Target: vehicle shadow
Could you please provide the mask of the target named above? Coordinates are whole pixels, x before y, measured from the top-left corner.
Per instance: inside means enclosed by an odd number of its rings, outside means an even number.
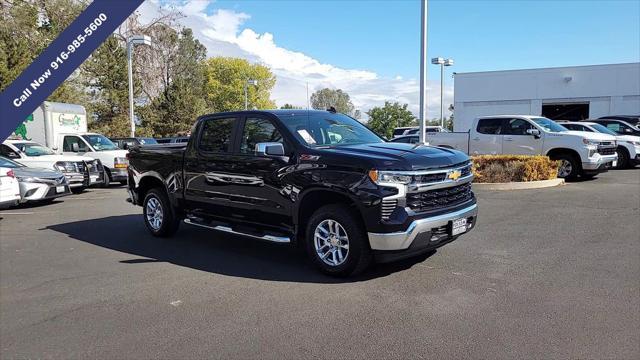
[[[386,264],[376,264],[363,274],[352,278],[338,279],[323,275],[314,268],[303,251],[294,246],[271,243],[199,228],[182,224],[176,236],[166,239],[153,237],[147,232],[140,215],[122,215],[53,225],[45,228],[66,234],[74,239],[102,247],[137,256],[119,263],[133,266],[145,263],[164,262],[208,272],[231,276],[277,281],[312,283],[336,283],[364,281],[384,276],[407,269],[433,255],[436,251],[402,261]]]

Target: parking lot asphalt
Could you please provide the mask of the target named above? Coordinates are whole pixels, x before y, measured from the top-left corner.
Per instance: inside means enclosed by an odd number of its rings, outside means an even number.
[[[319,275],[299,251],[282,245],[261,242],[183,225],[174,239],[157,240],[146,233],[139,208],[125,202],[125,188],[93,189],[81,195],[66,197],[53,204],[0,211],[0,358],[297,358],[640,358],[640,169],[608,172],[593,180],[548,189],[501,192],[478,191],[480,214],[476,230],[430,255],[393,264],[377,265],[361,278],[338,280]]]

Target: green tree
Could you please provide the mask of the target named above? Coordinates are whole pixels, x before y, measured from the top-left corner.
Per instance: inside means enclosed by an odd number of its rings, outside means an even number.
[[[369,118],[367,125],[374,131],[380,135],[389,139],[393,137],[393,130],[397,127],[404,127],[417,125],[417,121],[414,115],[408,110],[407,111],[408,104],[401,104],[397,102],[392,102],[386,101],[383,107],[374,107],[367,111]]]
[[[154,136],[169,136],[188,131],[192,126],[198,116],[202,115],[207,111],[205,97],[205,65],[206,49],[198,40],[194,38],[192,30],[188,28],[182,29],[179,33],[168,26],[162,26],[154,31],[154,37],[159,45],[157,49],[158,68],[160,69],[160,93],[146,106],[139,108],[138,112],[144,129]],[[152,88],[144,92],[147,97],[152,97]]]
[[[350,116],[359,115],[350,99],[350,96],[345,92],[340,89],[335,89],[324,88],[316,91],[312,94],[310,100],[312,108],[320,110],[326,110],[333,106],[336,110],[336,111]]]
[[[285,103],[284,105],[279,108],[282,109],[302,109],[302,107],[291,105],[293,104]]]
[[[257,80],[257,85],[251,85],[247,86],[249,108],[262,109],[275,108],[275,102],[270,99],[271,91],[276,81],[275,76],[268,67],[258,64],[252,64],[243,59],[226,57],[214,57],[208,59],[205,64],[206,83],[205,88],[207,107],[209,111],[215,112],[239,110],[244,109],[245,99],[244,90],[248,80]]]

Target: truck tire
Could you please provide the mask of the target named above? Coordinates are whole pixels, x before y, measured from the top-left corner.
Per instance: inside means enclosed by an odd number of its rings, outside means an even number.
[[[560,161],[560,165],[558,169],[558,177],[567,179],[572,180],[577,177],[581,170],[581,165],[579,161],[576,157],[571,154],[564,153],[554,156],[553,160]]]
[[[629,155],[626,150],[621,148],[622,147],[618,147],[616,150],[618,157],[616,169],[624,169],[628,167],[629,165]]]
[[[74,194],[79,194],[83,192],[84,192],[85,188],[86,187],[82,186],[80,187],[76,187],[70,188],[71,192]]]
[[[143,203],[143,219],[146,227],[153,236],[160,237],[169,237],[176,233],[179,226],[179,220],[174,211],[165,192],[161,189],[155,188],[146,193]]]
[[[332,204],[320,208],[312,215],[308,222],[306,232],[306,245],[308,254],[314,264],[325,274],[338,277],[345,277],[358,274],[367,268],[371,264],[372,256],[366,233],[352,210],[345,206],[337,204]]]
[[[103,188],[109,188],[111,182],[110,178],[110,174],[109,171],[105,169],[104,171],[103,178],[104,176],[104,181],[102,185]]]

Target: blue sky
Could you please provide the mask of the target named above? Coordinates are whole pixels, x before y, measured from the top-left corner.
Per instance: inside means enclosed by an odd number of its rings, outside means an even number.
[[[640,61],[640,1],[446,1],[430,0],[429,5],[429,57],[439,55],[453,58],[456,62],[454,70],[458,72],[609,63],[634,62]],[[272,32],[281,46],[303,52],[321,61],[348,68],[360,68],[374,71],[382,75],[412,77],[418,72],[420,3],[416,1],[237,1],[220,0],[211,4],[209,8],[229,8],[252,15],[245,24],[258,32]]]
[[[170,0],[147,0],[139,12],[151,20],[159,4],[176,6],[185,16],[180,23],[194,29],[194,33],[207,48],[209,56],[236,56],[269,66],[278,78],[272,96],[278,105],[288,102],[300,106],[306,105],[306,83],[311,92],[323,87],[341,88],[350,94],[355,105],[363,112],[388,100],[408,103],[411,110],[417,113],[418,101],[420,1],[414,0],[382,1],[324,1]],[[429,0],[429,57],[443,56],[455,59],[455,67],[447,69],[445,88],[445,106],[452,103],[454,91],[450,73],[512,69],[631,62],[640,62],[640,0],[616,1],[535,1]],[[428,103],[430,116],[439,113],[439,68],[429,64]]]

